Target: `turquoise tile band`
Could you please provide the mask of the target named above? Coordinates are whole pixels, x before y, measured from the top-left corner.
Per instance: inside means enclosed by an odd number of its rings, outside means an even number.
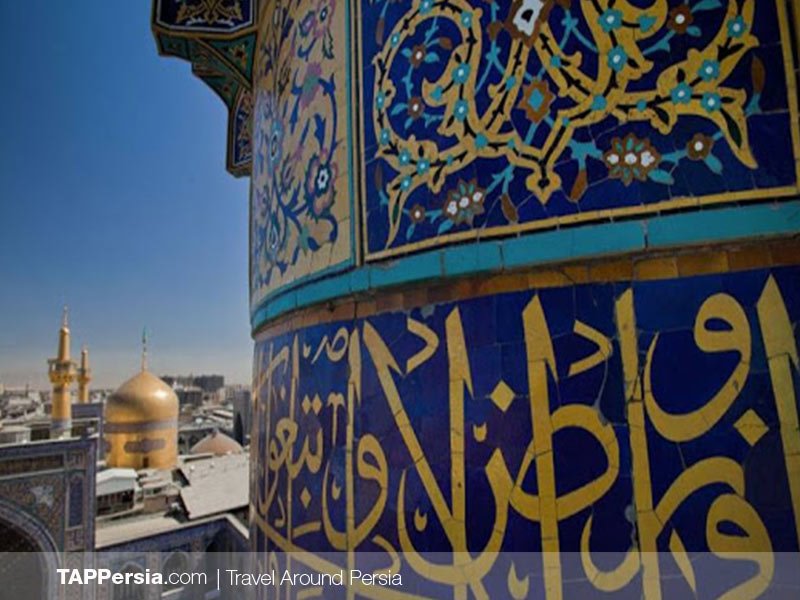
[[[592,226],[550,231],[497,241],[466,244],[409,256],[377,264],[370,264],[321,280],[311,282],[298,289],[270,297],[252,312],[251,325],[254,332],[270,321],[292,311],[353,294],[375,291],[399,285],[422,283],[427,280],[537,267],[580,260],[682,246],[749,240],[800,233],[800,199],[787,202],[742,206],[667,215],[645,219],[605,223]]]

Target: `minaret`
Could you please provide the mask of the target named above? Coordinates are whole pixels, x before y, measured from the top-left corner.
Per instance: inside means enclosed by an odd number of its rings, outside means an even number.
[[[77,374],[75,361],[70,360],[70,331],[68,325],[68,314],[66,305],[64,309],[62,326],[59,333],[59,339],[58,354],[56,358],[48,360],[49,372],[49,378],[53,386],[51,416],[51,440],[71,436],[71,385],[76,378]]]
[[[89,356],[87,347],[83,347],[81,353],[81,360],[80,367],[77,374],[77,379],[79,386],[78,399],[79,403],[85,404],[89,402],[89,389],[88,385],[92,379],[91,372],[89,365]]]

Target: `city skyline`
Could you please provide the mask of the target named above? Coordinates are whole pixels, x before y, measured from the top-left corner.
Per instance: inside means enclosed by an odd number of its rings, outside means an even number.
[[[134,340],[131,348],[112,348],[107,344],[99,344],[100,351],[96,350],[90,343],[82,341],[81,335],[76,335],[70,316],[70,329],[72,333],[71,355],[74,361],[79,359],[81,350],[86,347],[89,351],[93,377],[90,389],[107,390],[114,389],[141,370],[143,346],[140,331],[138,340]],[[203,355],[182,350],[177,346],[171,346],[167,348],[182,356],[171,356],[167,361],[158,357],[158,344],[154,347],[152,335],[148,329],[147,350],[147,370],[162,376],[170,375],[175,377],[196,376],[203,374],[222,374],[225,378],[226,385],[249,385],[249,373],[245,375],[248,379],[240,379],[232,378],[219,367],[212,356],[207,360]],[[58,327],[62,323],[60,318],[55,326],[50,353],[41,361],[42,369],[24,368],[16,372],[6,367],[4,361],[0,375],[0,385],[8,389],[19,389],[29,386],[32,390],[47,391],[51,387],[47,373],[47,361],[55,356],[58,345]],[[45,345],[37,343],[28,347],[44,352]]]
[[[4,136],[0,140],[0,222],[6,225],[0,238],[0,274],[5,292],[0,295],[0,382],[9,387],[25,386],[47,388],[47,359],[54,355],[63,304],[69,304],[74,354],[85,344],[90,348],[95,387],[115,387],[139,370],[141,328],[150,331],[150,364],[153,372],[221,372],[231,383],[249,383],[252,358],[247,317],[247,240],[248,184],[225,173],[226,109],[180,61],[159,58],[150,28],[149,15],[138,3],[112,4],[93,1],[72,5],[39,1],[24,4],[4,3],[0,6],[3,51],[0,63],[15,87],[0,116]],[[29,45],[25,35],[37,30],[39,42]],[[24,61],[19,60],[19,48],[26,48]],[[113,20],[114,29],[102,25]]]

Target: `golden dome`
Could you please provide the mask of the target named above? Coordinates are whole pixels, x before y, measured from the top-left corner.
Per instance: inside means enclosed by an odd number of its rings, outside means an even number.
[[[229,454],[237,454],[243,451],[242,446],[233,439],[225,434],[216,430],[201,440],[190,449],[190,454],[212,454],[218,456]]]
[[[123,383],[106,402],[104,430],[107,447],[106,459],[108,466],[139,469],[149,468],[168,469],[173,467],[177,460],[177,448],[179,401],[173,390],[163,381],[145,370]]]
[[[120,423],[139,423],[170,420],[177,419],[179,411],[179,401],[174,391],[164,381],[147,371],[144,370],[125,382],[110,396],[105,407],[106,421]]]

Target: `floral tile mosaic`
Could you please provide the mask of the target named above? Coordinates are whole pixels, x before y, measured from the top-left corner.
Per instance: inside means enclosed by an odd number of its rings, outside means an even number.
[[[348,47],[347,42],[348,2],[344,0],[285,0],[269,3],[263,11],[255,60],[253,163],[251,194],[251,300],[255,305],[270,291],[299,281],[308,276],[353,263],[351,192],[349,181],[348,117],[351,106],[348,100],[347,65]]]
[[[653,2],[542,0],[491,1],[487,0],[367,0],[358,3],[363,125],[363,236],[367,260],[472,238],[708,204],[785,196],[798,192],[797,111],[789,19],[786,0],[668,0]]]

